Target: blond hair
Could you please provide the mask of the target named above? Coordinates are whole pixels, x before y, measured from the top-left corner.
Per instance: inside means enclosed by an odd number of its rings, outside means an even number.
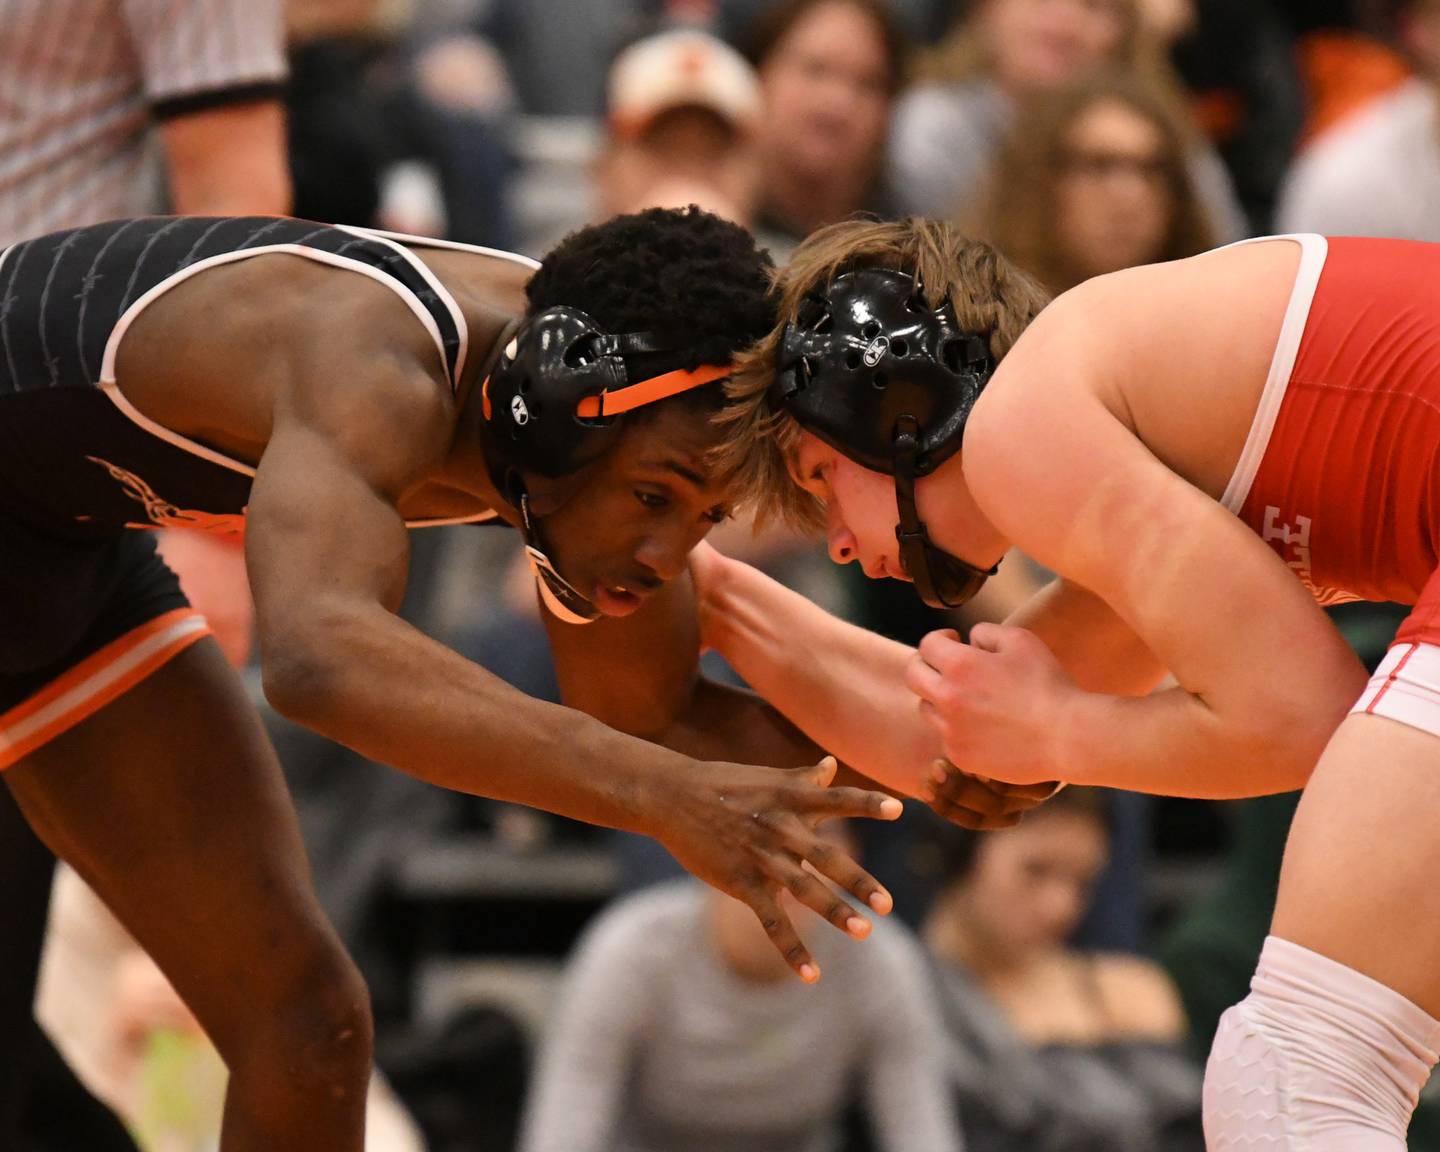
[[[817,229],[796,250],[787,266],[775,273],[772,291],[779,320],[770,333],[736,359],[736,370],[726,387],[728,404],[717,417],[724,435],[715,451],[720,471],[733,482],[739,504],[753,508],[759,525],[776,516],[798,528],[813,529],[823,524],[823,510],[794,480],[789,467],[798,447],[800,427],[790,415],[770,407],[767,395],[775,376],[779,346],[786,325],[796,320],[806,296],[824,291],[838,275],[858,267],[885,267],[914,274],[932,308],[949,297],[962,330],[984,336],[997,363],[1008,351],[1049,299],[1041,286],[989,244],[968,238],[949,222],[914,217],[894,222],[854,219]]]

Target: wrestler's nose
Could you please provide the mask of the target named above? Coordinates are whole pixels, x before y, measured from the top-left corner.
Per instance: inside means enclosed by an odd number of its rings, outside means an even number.
[[[837,564],[847,564],[858,559],[858,544],[852,532],[832,514],[827,529],[827,545],[830,558]]]

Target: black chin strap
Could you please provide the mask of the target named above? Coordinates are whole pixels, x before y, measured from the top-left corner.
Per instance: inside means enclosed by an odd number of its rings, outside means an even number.
[[[998,569],[998,564],[988,570],[979,569],[935,547],[928,537],[926,525],[919,517],[915,502],[914,491],[919,445],[918,423],[913,416],[903,415],[897,420],[894,442],[895,458],[895,486],[899,517],[896,533],[900,548],[900,560],[922,600],[929,606],[940,609],[958,607],[971,599]]]

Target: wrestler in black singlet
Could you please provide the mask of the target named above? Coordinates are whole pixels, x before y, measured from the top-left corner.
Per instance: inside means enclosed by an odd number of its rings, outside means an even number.
[[[464,317],[448,292],[418,258],[385,234],[282,218],[153,217],[99,224],[21,242],[0,255],[0,614],[0,715],[105,643],[186,602],[173,576],[157,557],[150,533],[125,531],[127,527],[185,526],[231,530],[248,502],[254,462],[235,460],[153,424],[129,405],[114,384],[114,360],[119,341],[138,312],[171,286],[214,265],[268,253],[285,252],[369,276],[393,289],[429,329],[453,390],[463,369],[468,340]],[[438,243],[405,237],[411,247]]]

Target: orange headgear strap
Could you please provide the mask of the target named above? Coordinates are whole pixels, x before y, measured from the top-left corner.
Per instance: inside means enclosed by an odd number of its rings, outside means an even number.
[[[623,413],[704,385],[732,374],[734,370],[732,365],[703,365],[695,370],[676,370],[643,380],[613,392],[605,392],[582,399],[577,406],[576,415],[586,418],[606,417]]]

